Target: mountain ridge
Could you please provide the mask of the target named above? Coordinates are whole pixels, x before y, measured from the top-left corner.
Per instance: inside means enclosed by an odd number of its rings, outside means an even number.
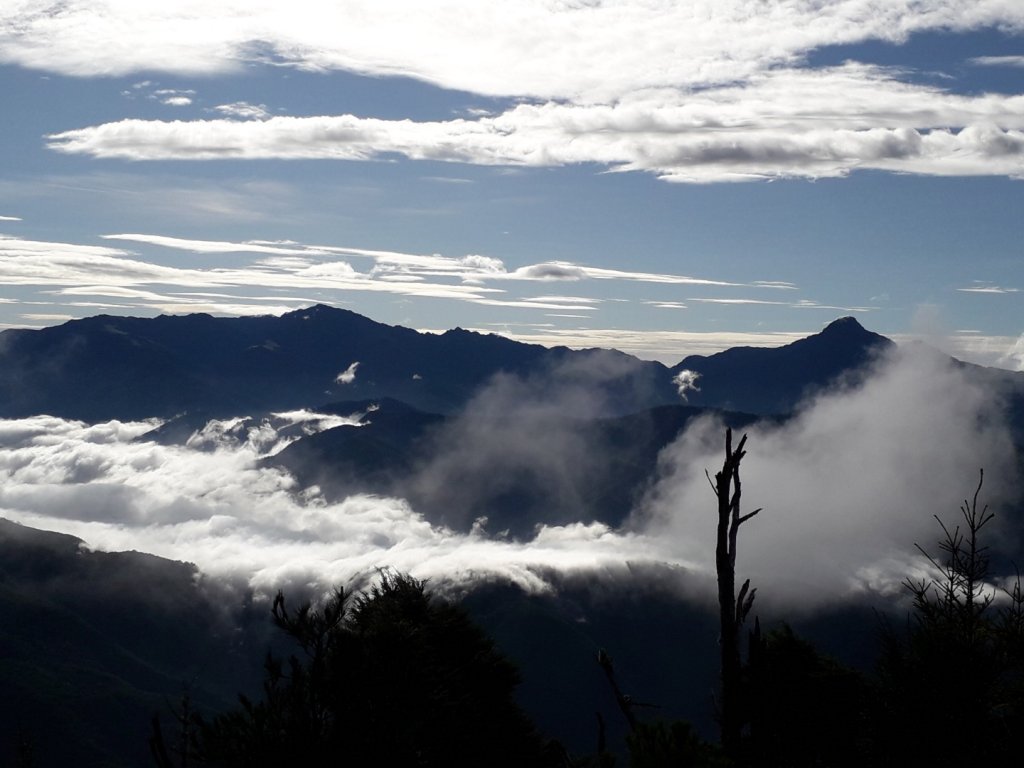
[[[200,411],[218,417],[265,411],[311,408],[330,401],[393,398],[430,413],[456,413],[498,375],[585,385],[598,395],[605,416],[620,415],[681,402],[672,377],[685,369],[699,375],[696,389],[685,394],[687,404],[765,415],[792,411],[804,397],[829,385],[892,346],[892,341],[865,329],[853,318],[839,318],[816,334],[778,348],[735,347],[712,355],[690,355],[671,367],[613,350],[550,348],[459,328],[436,334],[383,324],[349,310],[318,304],[278,316],[216,317],[203,313],[146,318],[99,315],[39,330],[13,329],[0,333],[0,417],[23,417],[42,413],[92,422],[111,419],[169,418],[182,413]]]

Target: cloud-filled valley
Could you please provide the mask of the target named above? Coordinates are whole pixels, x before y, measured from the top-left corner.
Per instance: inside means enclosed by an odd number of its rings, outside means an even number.
[[[204,573],[268,592],[287,586],[322,589],[372,575],[375,569],[388,566],[448,586],[507,580],[529,591],[549,591],[554,575],[585,575],[597,579],[625,580],[636,567],[664,566],[677,573],[679,591],[704,600],[712,593],[714,499],[703,472],[721,465],[722,428],[713,415],[698,419],[661,453],[647,489],[622,527],[560,519],[557,509],[530,534],[516,539],[479,524],[450,527],[429,519],[403,499],[362,494],[330,502],[315,488],[301,489],[288,474],[259,461],[302,435],[325,428],[362,429],[354,420],[296,411],[262,421],[212,421],[185,444],[162,444],[147,438],[156,421],[88,424],[44,416],[0,422],[0,515],[30,526],[70,533],[101,550],[138,550],[196,563]],[[933,351],[910,347],[883,359],[866,379],[818,396],[791,420],[751,425],[744,474],[744,505],[765,509],[742,533],[739,569],[759,586],[767,604],[806,608],[850,597],[898,595],[900,581],[923,566],[913,547],[936,539],[935,513],[947,520],[976,483],[978,467],[986,469],[984,495],[998,511],[1012,498],[1018,472],[1012,439],[998,398]],[[425,479],[462,484],[451,498],[469,504],[492,483],[517,472],[535,482],[538,478],[583,477],[601,467],[603,446],[580,443],[579,420],[600,410],[599,400],[587,400],[584,383],[563,375],[559,389],[539,390],[526,381],[503,377],[490,384],[440,436]],[[557,487],[543,488],[558,505]]]
[[[360,763],[359,733],[373,747],[409,744],[417,758],[362,762],[453,766],[425,755],[421,713],[437,711],[446,750],[475,728],[441,705],[390,711],[406,679],[446,668],[364,632],[356,617],[390,582],[405,583],[442,612],[461,609],[521,672],[517,698],[553,764],[640,764],[635,747],[695,751],[731,765],[1015,764],[1024,721],[1024,4],[1020,0],[19,0],[0,4],[0,80],[8,118],[0,151],[0,764],[140,766],[217,763],[183,709],[164,719],[167,756],[154,712],[194,705],[200,718],[228,712],[242,692],[257,730],[262,713],[304,702],[277,591],[300,621],[303,601],[345,587],[349,616],[329,628],[335,734],[298,740],[334,758],[341,750]],[[941,592],[944,533],[955,541],[976,488],[984,522],[980,591],[968,579],[953,627]],[[744,436],[736,586],[716,558],[715,472]],[[315,764],[324,761],[262,749],[237,764]],[[436,649],[413,621],[416,651]],[[268,744],[295,735],[268,725]]]

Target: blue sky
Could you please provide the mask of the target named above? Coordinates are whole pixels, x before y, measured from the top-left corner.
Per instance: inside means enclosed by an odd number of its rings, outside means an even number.
[[[0,169],[0,327],[38,327],[93,314],[278,313],[319,301],[349,308],[384,322],[424,329],[471,328],[543,343],[612,347],[668,361],[741,343],[782,344],[846,314],[891,337],[924,336],[962,357],[1018,369],[1024,360],[1024,4],[1018,0],[777,2],[601,2],[597,0],[282,2],[17,1],[0,4],[0,92],[4,97]]]

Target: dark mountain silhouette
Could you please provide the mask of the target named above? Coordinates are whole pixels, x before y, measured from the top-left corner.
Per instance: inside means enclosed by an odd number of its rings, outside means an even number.
[[[745,411],[758,414],[784,413],[793,410],[805,397],[825,388],[841,377],[857,370],[893,345],[887,337],[865,330],[852,316],[835,320],[819,333],[778,348],[735,347],[709,356],[688,356],[670,370],[674,375],[686,369],[700,374],[697,384],[699,390],[688,394],[687,401],[691,404]]]
[[[117,768],[151,765],[146,742],[153,714],[162,714],[169,740],[174,737],[170,713],[187,687],[194,707],[209,716],[237,708],[237,691],[259,696],[263,660],[269,646],[278,656],[295,651],[290,645],[278,643],[267,602],[251,605],[196,579],[195,566],[135,552],[88,552],[78,538],[29,528],[0,519],[0,719],[0,765],[17,765],[19,743],[30,747],[34,765],[99,765]],[[670,568],[633,566],[616,578],[596,581],[586,573],[553,577],[556,590],[532,596],[511,585],[484,583],[463,596],[462,604],[518,668],[522,681],[518,700],[545,735],[560,739],[575,753],[592,752],[596,738],[595,709],[604,712],[611,747],[620,746],[625,729],[595,656],[600,647],[612,654],[626,692],[658,706],[658,716],[690,718],[709,737],[715,731],[710,700],[716,677],[715,616],[707,604],[688,600],[679,593],[688,576]],[[796,623],[800,631],[832,652],[869,659],[878,617],[866,606],[843,605]]]
[[[310,407],[342,395],[348,398],[394,397],[426,410],[444,413],[455,410],[497,372],[526,375],[568,364],[602,371],[601,383],[611,410],[625,412],[674,398],[664,366],[610,351],[551,349],[457,329],[438,335],[378,323],[350,311],[319,305],[274,317],[215,318],[205,314],[143,318],[98,316],[39,330],[9,330],[0,334],[0,416],[15,417],[44,413],[90,421],[117,418],[169,417],[184,411],[200,411],[223,416],[256,411]],[[337,378],[357,362],[352,382],[340,383]]]
[[[487,531],[529,538],[536,525],[599,521],[616,527],[621,524],[656,474],[658,453],[678,436],[691,420],[711,410],[681,405],[667,405],[619,417],[589,419],[567,418],[546,425],[570,456],[547,456],[538,447],[530,460],[514,461],[500,438],[496,442],[504,460],[461,460],[460,437],[466,434],[458,417],[424,413],[396,401],[383,401],[378,405],[361,402],[332,404],[325,409],[342,414],[366,412],[360,426],[341,426],[298,439],[263,463],[289,470],[302,488],[318,485],[329,500],[339,500],[358,492],[403,497],[432,522],[467,531],[479,518],[487,518]],[[739,429],[753,423],[757,417],[743,413],[716,412],[725,424]]]
[[[231,704],[238,690],[256,687],[260,678],[259,661],[268,636],[262,610],[257,620],[247,623],[245,606],[230,604],[228,592],[200,581],[195,566],[136,552],[103,553],[86,551],[81,540],[67,535],[40,531],[0,519],[0,710],[0,765],[14,765],[19,742],[31,749],[35,765],[149,765],[145,736],[151,715],[178,700],[187,686],[197,707],[217,712]]]
[[[359,492],[401,495],[434,521],[465,530],[479,517],[488,516],[486,531],[527,538],[536,524],[598,520],[618,526],[655,471],[658,453],[693,419],[713,408],[742,409],[719,414],[733,428],[791,412],[804,397],[845,377],[856,377],[890,342],[847,317],[806,339],[778,349],[732,349],[717,355],[689,357],[671,369],[614,352],[553,350],[460,330],[433,335],[382,325],[350,312],[319,306],[274,318],[161,317],[152,319],[97,317],[39,331],[7,331],[0,335],[0,416],[46,413],[89,420],[154,416],[171,418],[144,438],[182,444],[212,418],[247,415],[258,422],[272,411],[306,407],[341,415],[364,413],[363,423],[302,437],[266,462],[293,471],[301,486],[320,485],[331,498]],[[31,743],[37,765],[145,765],[148,719],[190,686],[197,707],[228,709],[236,691],[257,684],[269,626],[266,613],[200,580],[194,566],[138,553],[90,553],[73,537],[36,531],[0,520],[0,720],[0,764],[14,764],[18,741]],[[667,707],[685,701],[680,714],[710,732],[716,653],[714,618],[705,607],[679,598],[685,572],[643,572],[630,565],[620,578],[564,577],[551,594],[528,597],[510,585],[484,584],[465,603],[522,671],[521,700],[539,724],[580,752],[593,748],[595,708],[613,723],[617,715],[594,657],[598,646],[609,649],[626,692]],[[473,429],[471,407],[484,386],[500,374],[535,383],[523,391],[544,393],[548,381],[582,389],[597,381],[594,407],[544,413],[555,443],[515,445],[504,430]],[[807,634],[846,658],[870,660],[869,641],[877,623],[857,606],[841,606],[807,619]],[[966,365],[981,382],[1000,389],[1022,419],[1021,375]],[[699,388],[681,405],[670,378],[681,369],[700,373]],[[493,445],[505,461],[466,461]],[[335,378],[357,361],[354,381],[340,385]]]
[[[699,391],[689,393],[688,404],[763,414],[791,411],[804,395],[863,365],[892,342],[863,328],[852,318],[837,320],[820,333],[778,349],[736,348],[711,356],[690,356],[672,368],[613,351],[552,349],[458,329],[437,335],[378,323],[350,311],[319,305],[278,316],[218,318],[203,314],[141,318],[101,315],[39,330],[7,330],[0,334],[0,417],[18,417],[43,413],[89,421],[174,416],[185,412],[223,417],[256,412],[311,407],[334,400],[395,398],[426,412],[446,414],[457,411],[499,372],[525,378],[557,375],[560,381],[584,382],[598,395],[605,415],[625,414],[680,401],[671,377],[683,369],[700,373]],[[337,378],[356,364],[351,382],[341,383]]]

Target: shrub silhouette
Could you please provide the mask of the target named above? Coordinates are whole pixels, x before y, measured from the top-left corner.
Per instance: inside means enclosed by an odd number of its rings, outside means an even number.
[[[206,765],[251,767],[291,765],[470,766],[542,766],[550,763],[544,744],[513,699],[518,673],[460,608],[429,596],[421,582],[404,575],[384,573],[378,586],[351,598],[339,588],[318,609],[306,604],[292,612],[279,593],[272,610],[275,622],[299,647],[286,661],[268,655],[262,700],[255,702],[242,697],[240,709],[199,724],[193,758]]]
[[[1014,587],[1005,591],[1003,605],[996,606],[997,592],[990,583],[988,548],[982,543],[980,533],[993,518],[986,505],[979,509],[978,498],[984,478],[982,473],[972,500],[961,505],[962,526],[949,527],[936,516],[943,533],[937,557],[918,547],[934,568],[937,578],[904,582],[914,599],[914,612],[905,638],[887,630],[879,667],[883,709],[878,733],[885,758],[880,764],[927,764],[939,766],[986,765],[1019,765],[1019,734],[1024,732],[1024,676],[1024,605],[1019,576]]]

